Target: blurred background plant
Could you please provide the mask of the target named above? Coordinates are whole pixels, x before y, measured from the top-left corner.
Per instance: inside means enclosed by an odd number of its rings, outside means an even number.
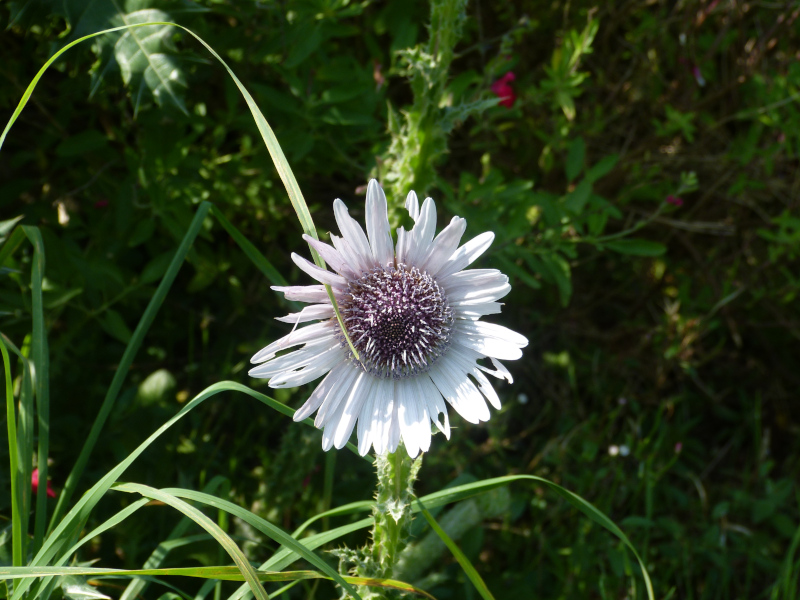
[[[0,110],[9,115],[33,75],[56,49],[84,34],[119,24],[171,19],[193,29],[220,53],[252,92],[288,155],[322,234],[333,227],[331,199],[354,200],[371,172],[386,182],[396,222],[408,188],[440,198],[440,222],[456,213],[468,219],[470,232],[495,230],[497,240],[483,264],[509,272],[514,286],[501,319],[532,340],[510,386],[500,390],[505,406],[485,427],[463,423],[450,443],[435,442],[417,491],[513,472],[545,476],[583,495],[620,523],[643,553],[661,595],[677,598],[797,598],[800,567],[800,413],[796,405],[800,327],[799,302],[800,9],[795,3],[669,2],[588,3],[471,2],[453,54],[440,53],[427,3],[407,0],[355,3],[342,0],[281,2],[28,0],[0,6]],[[1,217],[41,227],[47,258],[44,298],[51,360],[51,486],[61,489],[133,330],[201,201],[211,199],[290,281],[301,281],[286,250],[302,248],[292,208],[234,85],[189,36],[163,25],[105,37],[71,50],[44,77],[0,154]],[[198,391],[223,377],[258,386],[245,376],[248,356],[286,329],[273,321],[286,307],[217,222],[208,219],[144,343],[79,489],[96,480]],[[286,426],[261,406],[238,401],[210,403],[175,427],[129,469],[126,478],[156,486],[202,487],[219,474],[229,480],[230,498],[289,530],[325,507],[364,499],[371,467],[346,453],[322,455],[315,432]],[[510,495],[476,505],[459,542],[498,598],[642,597],[631,585],[632,563],[615,540],[540,488],[510,487]],[[144,525],[120,526],[84,551],[83,560],[101,559],[103,566],[139,567],[175,524],[166,511]],[[0,282],[0,327],[24,352],[30,325],[31,250],[23,247],[4,264]],[[408,568],[438,599],[469,597],[473,592],[457,564],[445,554],[427,569]],[[169,561],[217,564],[219,548],[211,542],[176,549]],[[258,557],[271,542],[235,519],[227,526]],[[307,390],[274,390],[277,399],[297,407]],[[332,588],[308,584],[292,593],[328,597]],[[110,503],[99,507],[97,520],[120,509]],[[0,493],[0,514],[9,514],[8,493]],[[428,551],[425,537],[408,554]],[[0,469],[0,489],[8,490],[8,476]]]

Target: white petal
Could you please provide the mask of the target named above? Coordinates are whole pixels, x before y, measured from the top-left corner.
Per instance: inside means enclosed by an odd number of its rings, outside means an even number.
[[[393,398],[393,407],[388,436],[388,440],[387,451],[391,453],[395,452],[397,450],[401,437],[399,413],[399,401],[395,391]]]
[[[432,276],[436,276],[439,271],[442,267],[452,256],[456,250],[461,239],[466,229],[466,220],[459,217],[453,217],[449,225],[443,229],[435,239],[428,253],[422,260],[421,270],[425,270]],[[439,285],[444,285],[441,281]]]
[[[314,238],[304,233],[302,238],[317,251],[325,262],[336,272],[346,277],[352,277],[358,274],[352,269],[342,255],[335,249],[329,245]]]
[[[277,358],[273,358],[248,371],[250,376],[258,378],[269,378],[284,372],[290,372],[314,362],[321,354],[334,348],[338,348],[341,344],[335,337],[331,336],[308,344],[301,349],[284,355]]]
[[[486,251],[491,244],[494,238],[494,233],[490,232],[486,232],[477,236],[459,248],[445,264],[437,274],[439,278],[443,278],[451,274],[462,270],[470,264]]]
[[[390,432],[394,401],[392,380],[380,379],[375,387],[375,397],[371,419],[372,443],[376,454],[384,454],[389,446],[389,432]]]
[[[499,284],[493,288],[488,286],[477,288],[461,287],[448,294],[448,301],[452,307],[467,306],[471,306],[494,301],[507,295],[511,288],[509,283]]]
[[[377,264],[385,267],[394,263],[394,251],[388,219],[386,196],[376,179],[371,179],[368,185],[366,205],[366,223],[368,236],[372,251],[372,256]]]
[[[470,305],[463,305],[455,307],[456,318],[463,318],[475,320],[484,316],[501,313],[502,304],[498,302],[485,302],[480,304]]]
[[[323,285],[310,285],[308,286],[272,286],[270,289],[283,293],[287,300],[315,303],[330,301],[327,292]]]
[[[334,447],[340,449],[345,446],[350,437],[362,407],[366,400],[371,394],[375,378],[363,372],[360,377],[353,384],[350,395],[346,400],[343,412],[337,424],[335,424],[334,441]],[[333,423],[327,426],[332,427]]]
[[[307,306],[297,313],[292,313],[283,317],[277,317],[276,320],[287,323],[294,324],[333,317],[335,315],[332,304],[316,304]]]
[[[492,370],[486,367],[479,365],[477,365],[479,369],[496,377],[502,379],[506,379],[509,383],[513,383],[513,377],[504,365],[494,358],[490,358],[491,361],[496,370]]]
[[[329,320],[321,323],[317,323],[298,329],[268,345],[257,353],[251,359],[251,363],[256,364],[269,360],[273,356],[279,351],[323,337],[328,337],[333,338],[335,331],[334,326]]]
[[[330,235],[333,245],[347,262],[353,273],[359,276],[365,271],[369,271],[372,267],[372,259],[371,254],[368,261],[358,253],[354,251],[350,243],[345,239],[330,233]]]
[[[416,194],[413,190],[409,192],[405,201],[405,207],[409,214],[412,219],[416,222],[418,218],[420,213],[419,202]]]
[[[448,412],[441,393],[435,385],[428,374],[424,374],[417,377],[416,380],[421,390],[420,397],[424,398],[427,402],[430,419],[449,441],[450,435],[450,428]],[[444,420],[443,424],[438,423],[438,414],[444,414]]]
[[[506,327],[493,323],[478,321],[460,321],[457,325],[458,331],[477,336],[491,337],[522,348],[527,346],[528,340],[522,335]]]
[[[406,253],[405,259],[408,265],[417,265],[420,261],[421,257],[427,256],[435,232],[436,224],[436,215],[435,204],[431,198],[426,198],[422,206],[420,215],[410,233],[409,247]]]
[[[481,287],[492,288],[508,282],[508,277],[496,269],[469,269],[471,270],[460,271],[444,277],[437,277],[437,283],[446,290],[449,294],[459,289],[466,287]]]
[[[466,335],[459,336],[455,342],[467,348],[475,350],[486,356],[492,357],[504,360],[518,360],[522,355],[522,351],[517,347],[501,340],[495,338],[481,337],[474,337]]]
[[[292,252],[291,257],[294,263],[302,270],[321,283],[326,284],[340,288],[347,288],[347,281],[342,277],[319,267],[297,254]]]
[[[338,199],[334,201],[334,213],[337,224],[344,239],[346,239],[353,251],[362,257],[362,261],[372,267],[376,266],[373,259],[371,249],[366,236],[360,225],[350,216],[347,208],[341,200]]]
[[[281,388],[296,387],[302,385],[320,377],[325,374],[342,361],[346,357],[345,350],[338,346],[334,348],[318,355],[312,364],[300,370],[281,374],[274,377],[269,380],[269,386],[273,388]]]
[[[415,458],[419,452],[419,444],[417,431],[421,424],[422,411],[415,394],[416,388],[413,383],[414,380],[402,379],[394,381],[395,395],[397,399],[399,423],[403,441],[406,449],[411,458]],[[426,422],[422,425],[430,430],[430,425]]]
[[[479,368],[476,361],[482,357],[476,352],[462,347],[457,344],[452,344],[447,355],[447,360],[452,361],[459,371],[470,374],[476,380],[479,391],[484,395],[495,408],[500,409],[500,401],[496,392],[486,377]]]
[[[465,373],[449,361],[439,361],[429,372],[431,378],[444,397],[465,420],[472,423],[489,420],[490,414],[483,396]]]
[[[378,383],[373,381],[373,387],[372,392],[367,398],[362,407],[358,420],[358,425],[357,432],[359,453],[362,457],[368,453],[372,444],[373,428],[372,418],[376,396],[378,389]]]
[[[478,369],[477,364],[470,373],[475,378],[478,388],[480,391],[492,405],[496,409],[500,410],[501,406],[499,397],[491,384],[484,374]]]
[[[293,419],[295,422],[303,420],[315,412],[323,403],[335,387],[341,387],[341,381],[346,370],[351,367],[346,361],[331,370],[317,387],[300,409],[295,412]]]
[[[362,371],[357,367],[348,363],[339,377],[339,381],[336,387],[325,400],[318,412],[314,423],[317,428],[321,428],[325,426],[334,415],[338,408],[343,398],[346,397],[354,381]]]
[[[397,232],[396,257],[397,263],[407,264],[405,258],[408,250],[410,239],[410,233],[406,231],[404,227],[400,227],[396,230]]]

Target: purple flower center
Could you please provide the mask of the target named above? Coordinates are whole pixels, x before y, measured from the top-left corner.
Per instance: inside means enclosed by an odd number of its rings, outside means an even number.
[[[399,379],[426,371],[447,351],[454,323],[454,314],[443,291],[431,276],[415,267],[410,268],[400,263],[397,267],[377,268],[358,279],[351,282],[340,303],[341,314],[349,336],[360,357],[360,365],[370,374],[383,378]]]

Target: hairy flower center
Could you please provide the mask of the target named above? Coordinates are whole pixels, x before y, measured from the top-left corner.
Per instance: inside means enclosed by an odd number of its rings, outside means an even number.
[[[402,378],[426,371],[447,350],[454,321],[453,311],[448,304],[444,293],[433,278],[425,272],[400,264],[396,267],[377,268],[357,280],[351,281],[340,307],[345,327],[359,355],[361,365],[367,372],[382,378]]]

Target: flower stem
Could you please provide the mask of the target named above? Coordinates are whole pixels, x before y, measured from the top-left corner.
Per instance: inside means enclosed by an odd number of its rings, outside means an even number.
[[[375,505],[373,509],[374,525],[372,555],[382,577],[391,577],[396,562],[401,551],[408,544],[408,530],[411,520],[411,502],[413,498],[413,486],[422,463],[421,456],[415,460],[410,458],[402,445],[396,452],[376,457],[378,479]]]

